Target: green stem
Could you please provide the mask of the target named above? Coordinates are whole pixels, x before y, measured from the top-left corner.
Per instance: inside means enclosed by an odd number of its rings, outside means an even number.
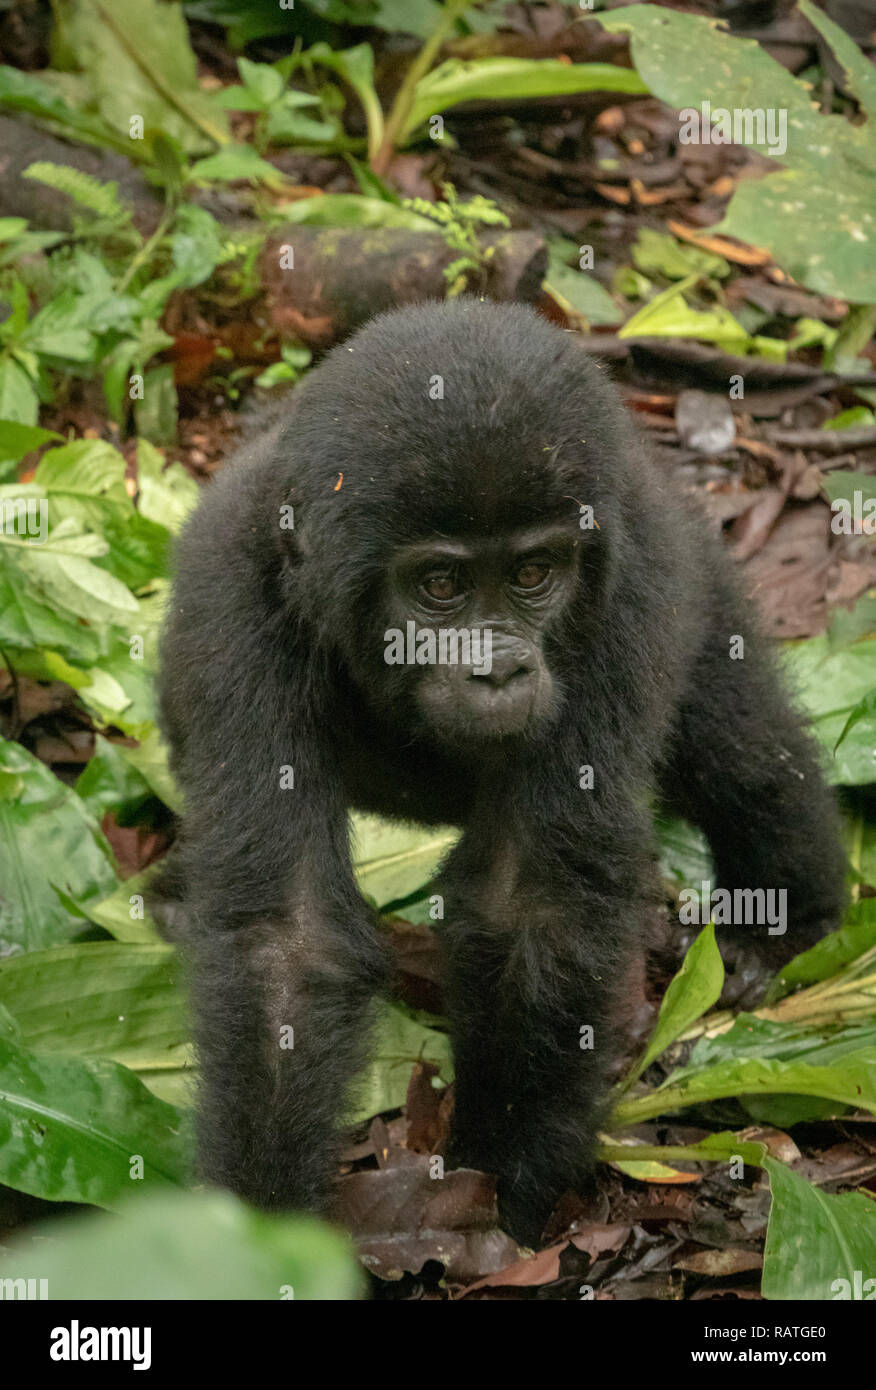
[[[411,64],[399,89],[386,122],[382,142],[371,161],[374,172],[380,176],[385,173],[414,103],[416,87],[423,76],[430,70],[441,46],[458,19],[470,6],[471,0],[446,0],[439,23]]]
[[[695,1146],[630,1145],[605,1143],[597,1147],[597,1159],[607,1163],[623,1163],[643,1161],[652,1161],[664,1163],[679,1161],[712,1162],[726,1162],[725,1157],[717,1155],[705,1155]]]
[[[612,1112],[609,1123],[611,1129],[629,1128],[667,1113],[725,1098],[737,1098],[741,1094],[774,1094],[781,1089],[774,1078],[757,1085],[746,1086],[741,1093],[737,1076],[697,1086],[692,1092],[689,1083],[682,1082],[665,1086],[641,1096],[619,1102]],[[798,1077],[787,1093],[797,1095],[810,1095],[827,1099],[836,1099],[825,1094],[823,1082],[814,1078],[809,1082]]]
[[[141,247],[132,259],[126,271],[116,285],[114,292],[119,295],[123,294],[131,283],[136,273],[141,266],[146,263],[164,236],[172,220],[175,209],[169,202],[165,207],[161,220],[153,233]]]

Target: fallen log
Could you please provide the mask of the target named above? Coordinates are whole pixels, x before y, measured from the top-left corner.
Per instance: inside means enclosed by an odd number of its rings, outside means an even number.
[[[296,224],[271,233],[260,258],[260,274],[266,293],[268,315],[282,336],[294,336],[319,349],[342,339],[370,317],[386,309],[428,299],[443,298],[448,291],[444,270],[460,255],[438,234],[397,228],[351,229],[300,226]],[[492,231],[478,240],[484,257],[482,271],[469,277],[469,290],[496,300],[537,301],[547,265],[547,249],[543,237],[531,231]]]

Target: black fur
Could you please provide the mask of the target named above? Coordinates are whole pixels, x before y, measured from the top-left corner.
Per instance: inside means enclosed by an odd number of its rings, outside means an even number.
[[[353,882],[346,829],[349,806],[428,823],[458,822],[465,835],[445,866],[447,994],[457,1072],[452,1160],[498,1172],[502,1218],[514,1234],[534,1242],[556,1198],[586,1178],[617,1033],[624,974],[655,892],[649,799],[660,792],[709,835],[722,887],[787,888],[791,929],[779,948],[790,955],[839,923],[844,864],[833,801],[721,546],[652,465],[609,383],[574,341],[526,309],[467,301],[387,313],[333,352],[298,391],[288,419],[257,439],[209,489],[184,534],[163,650],[162,718],[188,808],[180,846],[201,1068],[200,1157],[203,1174],[264,1206],[322,1208],[329,1199],[345,1090],[363,1056],[370,1003],[387,970],[379,933]],[[421,674],[385,665],[384,632],[402,612],[389,575],[399,550],[431,537],[461,537],[477,545],[548,519],[568,522],[577,534],[573,588],[534,625],[553,694],[546,715],[514,736],[495,739],[434,734],[414,695]],[[579,532],[580,505],[593,506],[597,528]],[[279,529],[281,505],[295,505],[295,531]],[[279,1047],[281,1025],[294,1026],[294,1050]],[[595,787],[579,789],[580,766],[594,767]],[[596,1027],[593,1050],[578,1045],[584,1024]],[[745,638],[744,660],[729,659],[733,636]],[[282,767],[294,767],[294,789],[280,789]],[[434,375],[444,377],[444,399],[429,398]]]

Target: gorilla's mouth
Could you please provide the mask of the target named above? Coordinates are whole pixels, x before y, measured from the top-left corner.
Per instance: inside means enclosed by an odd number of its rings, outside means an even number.
[[[460,671],[452,679],[432,681],[421,685],[418,692],[418,700],[430,732],[445,740],[484,743],[523,734],[546,717],[550,703],[550,683],[541,679],[539,673],[528,669],[522,669],[498,684],[477,673]]]

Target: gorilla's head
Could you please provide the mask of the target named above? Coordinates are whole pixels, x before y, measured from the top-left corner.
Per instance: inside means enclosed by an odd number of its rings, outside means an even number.
[[[596,622],[618,555],[627,458],[634,453],[623,412],[610,386],[574,340],[525,308],[470,301],[422,305],[382,315],[333,352],[303,384],[283,437],[283,453],[290,461],[285,497],[295,503],[294,580],[297,601],[340,656],[367,705],[410,730],[455,743],[480,744],[542,729],[559,710],[567,680],[565,633],[580,635]]]

